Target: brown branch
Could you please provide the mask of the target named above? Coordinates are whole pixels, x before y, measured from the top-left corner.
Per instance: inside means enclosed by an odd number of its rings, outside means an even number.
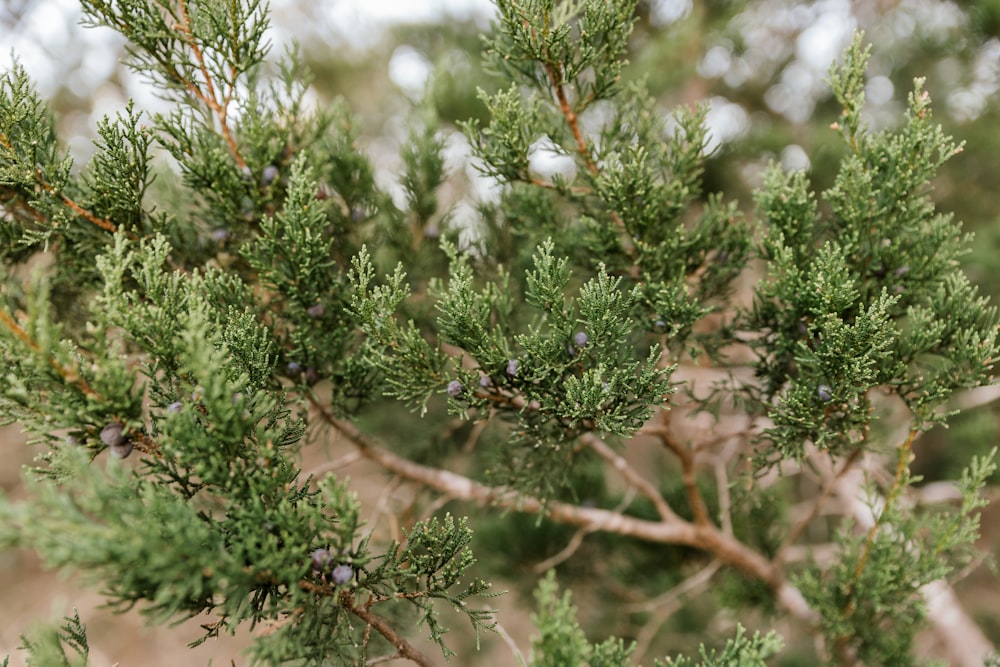
[[[362,432],[352,423],[335,417],[314,401],[313,406],[323,418],[358,448],[364,456],[396,474],[455,499],[533,514],[543,513],[552,520],[594,531],[601,531],[641,539],[652,543],[685,545],[707,551],[726,563],[767,584],[775,593],[778,603],[796,617],[813,624],[817,617],[799,591],[784,579],[783,572],[762,555],[710,524],[697,525],[681,520],[670,522],[645,520],[598,508],[578,506],[557,501],[546,502],[504,487],[491,487],[450,471],[422,465],[396,455],[384,448],[373,438]]]
[[[677,456],[682,468],[682,477],[683,481],[696,524],[700,526],[708,526],[712,525],[707,506],[697,484],[697,480],[695,456],[691,449],[680,444],[669,430],[669,412],[665,410],[661,412],[661,425],[652,427],[645,427],[641,432],[652,435],[660,439],[661,443]]]
[[[558,65],[545,58],[542,62],[552,91],[556,98],[560,111],[564,117],[577,145],[577,151],[584,161],[585,165],[592,176],[596,178],[599,174],[599,168],[594,160],[589,147],[580,127],[578,116],[567,96],[565,88],[565,83]],[[610,215],[617,229],[623,236],[623,245],[626,255],[631,256],[635,251],[634,243],[625,226],[624,222],[616,211],[611,211]]]
[[[72,210],[74,213],[101,228],[112,233],[117,231],[116,225],[106,219],[101,218],[86,210],[75,201],[63,192],[59,191],[47,181],[42,173],[40,168],[36,167],[35,172],[37,184],[41,187],[48,193],[59,198],[62,203]]]
[[[212,77],[205,62],[204,55],[194,35],[191,25],[191,21],[187,8],[186,0],[179,0],[180,11],[184,22],[174,27],[183,35],[187,44],[194,55],[204,79],[207,94],[200,89],[195,83],[186,79],[178,74],[177,78],[196,98],[200,100],[213,112],[220,124],[220,129],[232,156],[240,169],[247,166],[241,154],[228,122],[228,107],[231,97],[225,96],[221,105],[218,99]]]
[[[408,659],[424,667],[433,667],[434,663],[429,658],[398,634],[392,626],[379,616],[373,613],[365,605],[355,605],[353,595],[349,590],[343,590],[337,598],[340,605],[366,623],[368,627],[372,627],[396,648],[400,657]]]
[[[48,362],[57,373],[69,383],[75,386],[83,393],[96,398],[97,394],[79,374],[76,369],[64,365],[54,358],[49,358]],[[41,351],[41,346],[4,310],[0,308],[0,322],[19,339],[33,351],[37,353]]]

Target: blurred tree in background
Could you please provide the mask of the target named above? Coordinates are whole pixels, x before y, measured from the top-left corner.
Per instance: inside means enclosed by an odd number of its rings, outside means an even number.
[[[483,58],[485,21],[461,15],[371,32],[333,22],[337,3],[275,3],[268,33],[265,8],[249,3],[230,16],[211,3],[187,26],[180,1],[165,28],[182,36],[160,52],[133,4],[86,1],[91,21],[120,31],[68,29],[47,57],[63,70],[47,81],[23,63],[54,111],[54,129],[26,80],[7,74],[4,190],[6,409],[42,441],[38,510],[8,506],[9,542],[35,547],[52,562],[97,571],[114,604],[150,608],[159,622],[208,610],[207,637],[248,622],[267,625],[255,653],[262,661],[347,664],[388,654],[437,663],[394,639],[460,631],[450,607],[466,609],[477,631],[492,625],[484,579],[535,609],[532,648],[516,636],[530,665],[616,665],[710,646],[721,652],[705,664],[757,664],[780,649],[774,635],[751,636],[736,625],[780,632],[786,647],[770,664],[906,664],[925,651],[952,664],[974,664],[1000,635],[987,607],[949,627],[959,609],[942,563],[997,590],[968,547],[976,538],[977,495],[997,433],[993,387],[981,389],[994,353],[995,316],[953,272],[956,260],[986,295],[1000,293],[994,265],[998,247],[1000,4],[933,2],[504,3]],[[360,507],[339,483],[337,465],[362,456],[392,473],[377,507]],[[207,103],[196,57],[177,71],[164,67],[187,35],[219,59]],[[86,642],[76,617],[61,632],[26,640],[41,665]],[[515,652],[485,631],[486,657],[458,639],[459,664],[515,664]],[[98,458],[86,468],[66,439],[90,453],[141,451],[140,482]],[[8,3],[1,18],[11,34],[44,16],[47,3]],[[297,473],[299,448],[333,451],[315,481]],[[870,57],[830,72],[858,29],[872,45]],[[108,514],[67,553],[52,536]],[[196,542],[207,555],[171,565],[155,559]],[[98,548],[109,535],[134,534],[142,550]],[[115,65],[115,50],[129,42],[139,73]],[[965,245],[938,211],[952,212],[976,241]],[[68,143],[81,170],[50,145],[56,135]],[[301,52],[277,65],[288,37],[299,39]],[[238,47],[227,52],[220,25],[235,25]],[[938,416],[960,408],[947,432]],[[151,76],[160,100],[136,83]],[[866,184],[876,219],[864,218]]]

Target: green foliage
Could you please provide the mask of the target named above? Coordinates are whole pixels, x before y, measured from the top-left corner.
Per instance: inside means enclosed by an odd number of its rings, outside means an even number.
[[[89,649],[86,632],[86,625],[81,622],[78,612],[74,610],[73,617],[64,617],[64,623],[57,628],[51,625],[39,627],[30,636],[22,636],[21,649],[28,653],[26,664],[30,667],[86,667],[89,654]],[[73,652],[69,655],[65,652],[67,647]],[[4,667],[8,664],[8,658],[3,661]]]
[[[962,475],[959,485],[962,501],[958,511],[907,515],[891,504],[881,510],[871,507],[876,524],[869,532],[867,541],[860,541],[846,528],[837,537],[839,556],[834,566],[822,573],[815,569],[803,573],[798,582],[804,595],[821,614],[824,635],[834,641],[834,650],[840,655],[855,655],[865,664],[917,664],[911,654],[912,641],[921,624],[925,611],[922,598],[917,593],[921,587],[968,563],[973,556],[971,550],[979,536],[978,512],[986,503],[978,493],[995,467],[995,448],[988,456],[974,459]],[[908,476],[904,465],[902,487],[918,481]]]
[[[738,626],[735,637],[727,642],[726,646],[721,652],[700,650],[702,661],[697,663],[700,667],[743,667],[762,666],[766,665],[765,660],[780,651],[783,645],[782,640],[772,632],[762,637],[756,632],[752,638],[747,636],[742,626]],[[662,667],[684,667],[697,664],[687,658],[679,658],[668,662]]]
[[[825,646],[813,663],[915,664],[913,640],[925,626],[922,588],[971,563],[992,456],[975,457],[959,483],[960,508],[918,508],[911,460],[921,432],[946,421],[957,391],[991,383],[1000,317],[959,268],[971,238],[930,197],[937,170],[963,149],[934,121],[922,78],[915,81],[902,126],[874,131],[865,126],[866,49],[860,35],[830,72],[843,154],[821,193],[812,174],[767,168],[750,218],[732,198],[711,190],[707,105],[665,114],[641,77],[625,77],[641,7],[631,0],[504,0],[486,44],[485,67],[498,81],[478,92],[479,115],[461,123],[474,166],[500,190],[496,201],[472,202],[473,222],[459,218],[445,158],[449,128],[438,98],[424,100],[399,146],[398,205],[376,182],[376,169],[344,100],[308,104],[311,79],[295,49],[269,63],[267,6],[257,1],[84,0],[87,25],[114,29],[127,39],[131,67],[155,84],[173,108],[148,120],[132,104],[99,124],[93,159],[76,169],[58,141],[55,118],[19,64],[0,76],[0,421],[21,424],[41,450],[27,477],[30,501],[0,500],[0,544],[34,549],[53,568],[78,571],[118,611],[137,607],[158,625],[209,614],[197,643],[236,628],[266,626],[250,650],[255,664],[371,664],[396,659],[432,663],[410,640],[415,625],[450,659],[451,609],[468,620],[474,633],[498,629],[467,519],[440,510],[474,505],[492,570],[554,567],[576,556],[589,562],[564,568],[581,577],[614,625],[593,643],[551,573],[538,585],[531,666],[620,666],[673,649],[660,629],[683,599],[711,585],[719,593],[678,621],[707,634],[720,600],[817,631]],[[391,536],[361,521],[366,509],[336,474],[306,475],[298,453],[337,442],[420,489]],[[781,639],[737,627],[734,639],[700,641],[700,665],[762,665],[783,649]],[[88,654],[85,627],[76,616],[23,642],[36,664],[76,665]],[[853,511],[849,473],[864,465],[870,474],[868,514]],[[833,564],[793,563],[788,553],[834,542]],[[490,526],[481,507],[538,514]],[[357,425],[392,436],[383,443]]]

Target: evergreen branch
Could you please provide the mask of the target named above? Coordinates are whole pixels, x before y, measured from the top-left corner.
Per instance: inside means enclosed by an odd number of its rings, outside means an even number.
[[[37,182],[45,191],[56,196],[69,208],[75,213],[101,228],[112,233],[117,232],[117,227],[112,223],[93,214],[85,209],[63,192],[57,192],[55,187],[48,183],[42,175],[40,169],[36,168]]]
[[[981,667],[984,656],[992,653],[994,649],[992,641],[987,638],[974,619],[966,612],[951,585],[942,578],[923,585],[919,591],[927,607],[926,617],[936,639],[944,648],[943,652],[946,657],[946,663],[958,667]],[[860,496],[865,477],[857,466],[843,476],[836,483],[836,494],[847,502],[850,508],[848,513],[858,526],[870,529],[875,526],[876,520],[871,511],[871,503],[880,504],[880,498],[876,497],[867,502],[862,501]]]
[[[101,218],[86,210],[66,194],[59,191],[45,179],[40,167],[36,165],[34,171],[36,183],[46,192],[56,197],[76,214],[103,229],[113,233],[117,231],[117,227],[109,221]],[[42,223],[48,221],[46,216],[26,202],[19,199],[17,203],[27,211],[34,222]],[[8,138],[0,131],[0,145],[13,154],[14,150]]]
[[[396,648],[400,657],[408,659],[423,667],[433,667],[434,663],[430,659],[397,633],[395,629],[383,618],[371,612],[367,605],[355,605],[352,592],[344,589],[338,596],[338,601],[341,606],[365,622],[368,627],[372,627]]]
[[[179,79],[195,97],[201,101],[213,112],[220,124],[220,129],[232,156],[240,169],[246,168],[246,163],[229,126],[228,117],[228,106],[231,101],[231,93],[227,94],[220,104],[213,83],[213,78],[207,66],[201,49],[193,33],[186,0],[179,0],[180,12],[184,22],[174,26],[184,37],[184,41],[192,51],[204,78],[207,94],[198,87],[194,82],[186,80],[178,74]],[[234,79],[236,74],[235,67],[230,64]]]
[[[77,370],[63,365],[53,358],[49,358],[48,363],[60,376],[70,384],[76,387],[83,393],[89,396],[97,398],[98,394],[90,386],[84,378],[80,376]],[[0,308],[0,321],[9,331],[26,345],[34,352],[41,353],[41,347],[4,309]]]

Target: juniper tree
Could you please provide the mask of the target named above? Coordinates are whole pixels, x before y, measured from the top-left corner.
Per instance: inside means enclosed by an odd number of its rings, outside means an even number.
[[[957,264],[970,239],[930,198],[930,183],[940,165],[963,150],[933,120],[929,97],[917,79],[899,129],[870,131],[862,117],[867,51],[860,35],[828,75],[843,113],[830,121],[844,144],[833,187],[816,194],[806,173],[770,168],[750,212],[701,184],[708,143],[704,105],[663,114],[641,81],[625,77],[635,1],[502,0],[483,52],[492,87],[478,92],[487,113],[461,125],[476,165],[501,186],[499,200],[479,202],[474,226],[461,226],[440,201],[447,178],[440,121],[428,110],[413,110],[413,130],[401,151],[403,206],[376,184],[375,166],[358,142],[359,122],[342,102],[311,110],[304,100],[311,81],[295,51],[273,60],[264,39],[268,8],[257,1],[82,0],[89,27],[118,30],[128,41],[129,61],[174,107],[150,116],[130,104],[100,125],[94,158],[78,169],[57,136],[55,118],[17,64],[0,79],[3,416],[27,430],[39,452],[26,502],[3,501],[2,543],[35,549],[50,567],[76,571],[118,609],[140,608],[157,625],[207,614],[199,642],[242,627],[265,626],[251,648],[256,664],[369,664],[393,657],[424,665],[440,662],[414,643],[423,634],[452,656],[444,634],[464,617],[478,635],[499,629],[485,568],[474,567],[473,539],[554,570],[583,549],[607,562],[598,585],[634,595],[617,613],[627,636],[590,639],[551,573],[537,584],[536,636],[519,660],[530,665],[624,665],[652,658],[653,639],[679,600],[716,580],[756,626],[774,623],[817,640],[819,659],[831,664],[918,664],[913,638],[935,626],[953,665],[985,660],[986,640],[942,626],[949,577],[971,562],[992,455],[975,459],[957,483],[959,507],[923,505],[911,465],[921,434],[949,417],[955,392],[988,383],[997,347],[997,314]],[[398,536],[375,531],[343,478],[304,473],[297,453],[337,440],[424,493]],[[760,665],[783,649],[778,634],[735,628],[730,638],[704,633],[700,665]],[[83,618],[23,639],[33,664],[85,664],[89,653]],[[563,168],[543,173],[532,164],[539,149],[556,153]],[[411,408],[404,430],[379,418]],[[562,541],[555,554],[531,552],[543,540]]]

